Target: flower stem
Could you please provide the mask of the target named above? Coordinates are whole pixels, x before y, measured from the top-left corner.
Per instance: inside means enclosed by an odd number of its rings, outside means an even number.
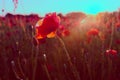
[[[33,73],[32,80],[35,80],[35,77],[37,65],[37,61],[38,55],[39,45],[36,46],[36,51],[35,58],[33,60]]]
[[[74,64],[73,66],[73,62],[72,64],[70,56],[68,52],[62,39],[58,36],[57,37],[58,39],[62,45],[63,48],[66,54],[68,60],[68,64],[69,63],[71,68],[73,72],[73,74],[76,80],[80,80],[80,77],[78,72],[75,66]]]
[[[114,33],[114,27],[112,22],[112,29],[110,41],[109,48],[110,50],[112,46],[113,37]]]

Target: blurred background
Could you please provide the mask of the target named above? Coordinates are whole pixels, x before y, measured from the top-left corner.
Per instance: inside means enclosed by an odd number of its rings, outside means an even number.
[[[72,1],[66,0],[58,0],[60,1],[56,0],[28,0],[30,1],[26,0],[0,0],[0,15],[3,14],[3,11],[2,11],[4,8],[4,14],[5,14],[9,12],[11,13],[18,14],[18,13],[21,14],[27,14],[36,13],[42,16],[44,16],[46,12],[47,13],[52,12],[56,12],[65,14],[71,12],[83,12],[87,14],[96,14],[100,12],[106,12],[106,11],[110,12],[118,10],[118,9],[120,6],[120,0],[102,0],[104,1],[98,0],[70,0]],[[15,6],[17,6],[16,10],[15,7]],[[14,3],[16,2],[18,1],[18,3]]]

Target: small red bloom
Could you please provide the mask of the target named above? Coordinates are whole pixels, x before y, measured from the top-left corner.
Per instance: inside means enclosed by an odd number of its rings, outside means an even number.
[[[70,34],[69,30],[65,30],[62,32],[62,36],[69,36]]]
[[[61,25],[60,24],[59,30],[62,31],[66,28],[65,27]]]
[[[108,49],[110,50],[106,50],[106,54],[108,55],[112,54],[110,55],[116,55],[117,53],[117,51],[112,49]]]
[[[120,28],[120,23],[116,23],[116,27],[119,28]]]
[[[56,34],[61,37],[62,36],[69,36],[70,35],[70,31],[63,26],[61,25],[57,31]]]
[[[92,41],[92,37],[100,35],[99,34],[99,33],[98,29],[93,28],[91,29],[87,32],[87,42],[90,43]]]
[[[97,36],[99,33],[98,29],[93,28],[91,29],[87,32],[88,37],[89,36]]]

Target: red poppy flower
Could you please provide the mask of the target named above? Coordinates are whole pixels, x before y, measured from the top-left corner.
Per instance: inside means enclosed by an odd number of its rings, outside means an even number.
[[[59,36],[60,37],[65,36],[69,36],[70,35],[70,31],[66,28],[64,26],[60,25],[60,26],[56,33],[58,37]]]
[[[92,41],[92,37],[100,35],[99,34],[99,33],[98,29],[93,28],[91,29],[87,32],[87,42],[90,43]]]
[[[116,55],[117,53],[117,51],[112,49],[108,49],[110,50],[106,50],[106,54],[108,55],[113,54],[111,55]]]
[[[97,36],[99,33],[98,29],[93,28],[91,29],[87,32],[88,37],[89,36]]]
[[[53,13],[53,14],[46,15],[45,18],[39,21],[38,22],[36,25],[36,31],[37,33],[36,38],[39,39],[46,38],[46,37],[50,38],[55,36],[55,33],[58,28],[59,28],[60,24],[60,18],[55,14],[57,13]]]
[[[70,34],[69,30],[65,29],[67,30],[63,30],[62,35],[63,36],[69,36]]]
[[[120,23],[116,23],[116,27],[119,28],[120,27]]]

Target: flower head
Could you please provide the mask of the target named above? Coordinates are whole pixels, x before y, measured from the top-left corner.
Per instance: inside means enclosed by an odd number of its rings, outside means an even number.
[[[91,29],[87,32],[88,37],[89,36],[97,36],[99,33],[98,29],[93,28]]]
[[[99,32],[98,29],[93,28],[91,29],[87,32],[87,41],[89,44],[92,40],[92,37],[97,36],[99,36]]]
[[[70,34],[69,30],[65,29],[67,30],[63,30],[62,35],[62,36],[66,36],[70,35]]]
[[[117,53],[117,51],[113,49],[108,49],[110,50],[106,50],[106,54],[109,55],[116,55]]]
[[[39,21],[38,22],[36,26],[36,30],[37,34],[36,37],[38,39],[46,38],[46,37],[50,38],[55,36],[55,33],[58,28],[59,28],[60,24],[60,18],[55,14],[57,13],[53,13],[53,14],[46,15],[45,18]]]
[[[120,27],[120,23],[116,23],[116,27],[119,28]]]

